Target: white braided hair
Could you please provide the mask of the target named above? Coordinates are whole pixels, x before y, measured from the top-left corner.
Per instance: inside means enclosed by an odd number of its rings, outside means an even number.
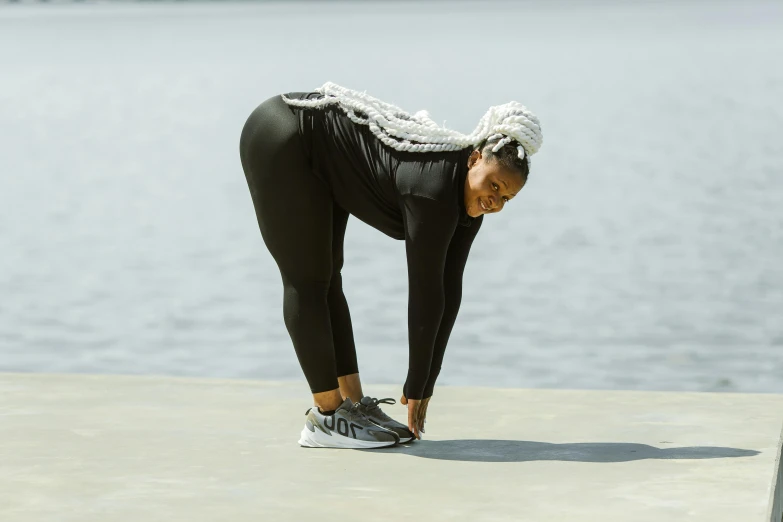
[[[397,150],[412,152],[434,152],[458,150],[481,143],[485,140],[500,139],[491,150],[494,154],[507,144],[516,141],[519,159],[527,159],[529,167],[530,157],[538,151],[542,143],[542,134],[538,118],[524,106],[514,101],[489,108],[472,133],[466,135],[437,125],[425,110],[410,114],[396,106],[382,101],[367,94],[343,87],[331,82],[327,82],[315,90],[325,97],[319,99],[307,100],[291,99],[283,96],[283,101],[292,106],[307,108],[321,108],[335,104],[355,123],[369,126],[374,135],[385,144]]]

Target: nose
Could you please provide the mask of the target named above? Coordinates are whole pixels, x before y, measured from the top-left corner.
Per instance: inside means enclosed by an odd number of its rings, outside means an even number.
[[[498,212],[502,210],[505,202],[502,198],[497,198],[496,196],[492,195],[490,197],[491,206],[492,204],[491,210],[494,212]]]

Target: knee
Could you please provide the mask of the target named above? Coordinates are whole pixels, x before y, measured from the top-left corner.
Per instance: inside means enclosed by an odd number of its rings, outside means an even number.
[[[343,266],[344,262],[344,257],[342,252],[336,253],[333,252],[332,259],[332,267],[333,277],[335,274],[339,275]]]
[[[337,286],[337,287],[341,286],[342,280],[341,271],[336,266],[336,269],[332,272],[330,280],[330,286]]]
[[[290,278],[284,278],[284,291],[286,299],[293,298],[310,301],[325,300],[329,291],[331,282],[328,280],[323,280],[299,278],[294,279]]]

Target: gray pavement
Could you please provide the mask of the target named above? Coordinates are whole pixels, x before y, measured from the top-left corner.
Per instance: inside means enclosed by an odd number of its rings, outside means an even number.
[[[0,374],[0,522],[51,521],[256,521],[469,521],[642,521],[779,522],[781,518],[781,431],[783,427],[783,395],[502,389],[438,387],[430,405],[425,439],[407,446],[367,451],[300,448],[296,442],[311,400],[306,383],[156,377],[24,374]],[[365,385],[366,394],[399,399],[400,386]],[[404,421],[404,407],[398,404],[384,410]]]

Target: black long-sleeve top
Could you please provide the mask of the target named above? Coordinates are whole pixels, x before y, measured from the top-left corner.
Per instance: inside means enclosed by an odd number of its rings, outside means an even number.
[[[313,172],[330,185],[336,203],[359,219],[395,239],[405,240],[409,283],[408,323],[409,339],[409,362],[407,378],[403,390],[407,398],[420,399],[431,396],[441,366],[447,343],[461,304],[463,272],[471,246],[484,217],[472,218],[466,212],[464,202],[464,185],[468,170],[467,161],[472,148],[443,152],[403,152],[384,145],[367,126],[352,122],[338,106],[310,109],[289,106],[299,118],[300,135],[306,147]],[[310,99],[323,97],[317,92],[285,94],[287,98]]]

